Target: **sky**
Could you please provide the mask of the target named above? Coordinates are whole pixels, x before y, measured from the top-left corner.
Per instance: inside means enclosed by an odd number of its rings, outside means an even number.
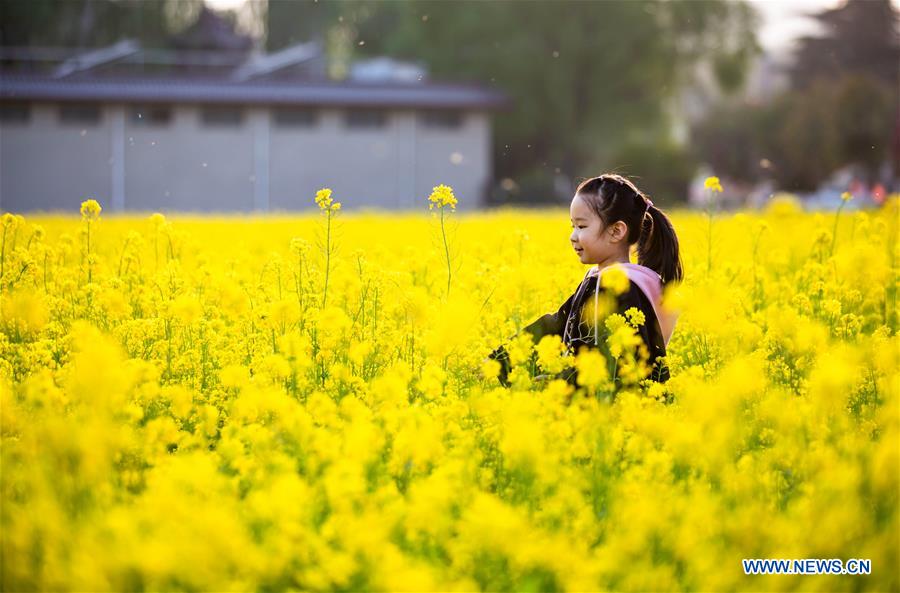
[[[237,8],[244,4],[246,0],[206,0],[206,4],[212,8],[218,10],[229,10]]]
[[[816,21],[805,16],[805,14],[818,12],[825,9],[833,8],[843,3],[844,0],[747,0],[756,7],[762,15],[763,23],[759,33],[759,39],[764,50],[778,54],[790,51],[793,41],[800,36],[819,33]],[[207,5],[215,9],[237,9],[247,0],[206,0]],[[892,0],[893,4],[900,9],[900,0]]]
[[[820,32],[816,21],[803,15],[833,8],[843,3],[841,0],[748,0],[751,5],[755,6],[762,16],[763,24],[759,32],[759,41],[765,51],[780,54],[790,50],[794,40],[804,35],[814,35]]]

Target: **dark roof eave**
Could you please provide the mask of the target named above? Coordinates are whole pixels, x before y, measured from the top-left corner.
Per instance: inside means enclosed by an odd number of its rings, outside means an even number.
[[[10,100],[85,101],[116,102],[252,104],[269,105],[340,106],[378,107],[459,108],[495,110],[508,108],[512,103],[507,96],[497,91],[472,86],[419,84],[413,85],[379,85],[336,83],[316,83],[294,84],[276,83],[179,80],[85,80],[71,81],[41,78],[1,76],[0,81],[0,98]]]

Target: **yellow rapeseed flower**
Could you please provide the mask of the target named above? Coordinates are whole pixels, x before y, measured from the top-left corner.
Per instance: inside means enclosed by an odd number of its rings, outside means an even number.
[[[317,191],[315,199],[316,204],[318,205],[320,209],[325,210],[329,207],[332,202],[331,193],[332,195],[332,190],[328,188],[324,188]]]
[[[563,358],[567,350],[560,337],[556,335],[547,335],[542,337],[535,348],[538,358],[538,362],[545,371],[549,373],[558,373],[564,369],[566,362]]]
[[[625,315],[627,319],[628,324],[635,328],[644,324],[645,322],[645,316],[643,312],[635,307],[631,307],[625,311]]]
[[[94,219],[98,218],[102,209],[98,201],[94,199],[89,199],[82,202],[80,209],[81,216],[85,219]]]
[[[2,219],[2,227],[6,229],[10,229],[14,228],[17,222],[16,216],[8,212],[3,214]]]
[[[315,202],[322,212],[335,212],[341,209],[341,202],[333,202],[332,196],[332,190],[328,188],[322,188],[316,192]]]
[[[480,366],[481,376],[488,379],[493,379],[497,377],[501,369],[501,364],[497,360],[491,359],[484,359]]]
[[[442,208],[449,205],[452,210],[455,210],[455,207],[458,202],[454,195],[453,191],[451,187],[443,184],[438,185],[440,186],[435,186],[429,198],[430,203],[428,209],[432,209],[436,206]]]
[[[718,177],[713,176],[705,178],[707,179],[704,182],[704,189],[710,190],[716,192],[722,192],[723,190]]]
[[[578,372],[577,381],[580,386],[596,389],[604,384],[609,380],[609,376],[606,364],[606,360],[602,353],[594,349],[583,347],[578,353],[575,358],[575,365]]]
[[[601,274],[600,281],[601,287],[606,289],[617,295],[624,293],[630,288],[630,281],[625,270],[621,265],[614,264],[603,269]]]
[[[15,291],[10,295],[5,295],[0,301],[0,325],[10,334],[33,334],[42,330],[49,319],[50,312],[43,296],[39,292],[31,290]]]

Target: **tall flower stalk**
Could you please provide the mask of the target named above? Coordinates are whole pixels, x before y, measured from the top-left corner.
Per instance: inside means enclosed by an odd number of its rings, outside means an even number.
[[[714,197],[716,192],[721,193],[723,190],[718,177],[708,177],[704,182],[704,189],[707,190],[707,199],[706,210],[708,222],[707,229],[707,274],[711,274],[712,246],[712,232]]]
[[[752,256],[753,290],[754,311],[757,311],[763,304],[763,286],[758,274],[757,256],[761,241],[762,236],[768,229],[768,225],[765,221],[761,221],[758,226],[758,231],[756,234],[753,245]]]
[[[10,213],[5,213],[2,217],[2,240],[0,240],[0,292],[3,288],[3,281],[5,270],[5,266],[7,247],[7,233],[14,231],[17,224],[16,216]]]
[[[433,210],[436,206],[440,213],[440,221],[441,235],[444,248],[445,257],[447,268],[447,279],[446,294],[449,295],[452,274],[450,254],[445,225],[445,207],[449,206],[451,211],[455,211],[455,207],[458,202],[451,187],[442,184],[434,187],[429,199],[429,210]]]
[[[154,212],[149,218],[150,221],[153,227],[154,263],[155,266],[154,271],[158,271],[158,265],[159,261],[158,252],[158,245],[160,232],[166,224],[165,216],[158,212]]]
[[[325,261],[325,277],[323,291],[322,306],[323,310],[327,301],[327,295],[330,272],[330,264],[333,251],[332,236],[332,220],[341,208],[341,202],[333,202],[331,197],[332,191],[328,188],[323,188],[317,192],[315,201],[321,211],[326,217],[326,233],[324,249]]]
[[[309,247],[306,241],[300,237],[296,237],[291,240],[290,245],[292,251],[296,257],[296,266],[293,272],[294,276],[294,287],[297,300],[301,313],[301,328],[304,322],[303,315],[305,308],[304,297],[305,293],[304,284],[304,276],[305,258]]]
[[[91,242],[92,226],[93,222],[99,219],[99,216],[102,209],[99,203],[93,199],[89,199],[81,203],[80,212],[85,225],[85,259],[87,267],[87,274],[88,284],[92,283],[92,272],[94,261]]]
[[[833,228],[832,237],[832,241],[830,250],[830,254],[833,256],[836,243],[836,237],[839,219],[841,212],[846,204],[848,202],[853,199],[853,195],[848,192],[843,192],[841,195],[841,202],[836,212]]]

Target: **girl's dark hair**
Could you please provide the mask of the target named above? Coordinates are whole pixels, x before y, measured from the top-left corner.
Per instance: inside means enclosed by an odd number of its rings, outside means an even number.
[[[576,191],[607,226],[621,220],[628,226],[628,245],[637,243],[638,263],[656,271],[660,276],[663,284],[673,281],[681,281],[683,277],[683,269],[680,256],[678,239],[669,218],[651,203],[649,197],[643,193],[629,180],[617,174],[604,174],[581,182]]]

